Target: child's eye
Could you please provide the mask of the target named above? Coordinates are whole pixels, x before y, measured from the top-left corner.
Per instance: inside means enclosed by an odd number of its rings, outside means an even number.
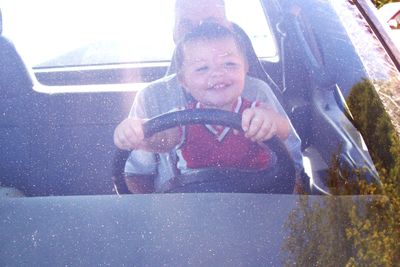
[[[229,68],[236,67],[238,64],[235,62],[226,62],[225,65],[227,67],[231,67]]]
[[[195,68],[195,72],[203,72],[208,70],[208,67],[207,66],[203,66],[201,67]]]

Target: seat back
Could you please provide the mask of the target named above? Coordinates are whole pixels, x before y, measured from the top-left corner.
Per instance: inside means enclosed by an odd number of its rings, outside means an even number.
[[[3,35],[3,24],[2,15],[0,9],[0,115],[0,145],[1,149],[0,158],[0,185],[7,186],[19,187],[22,179],[22,173],[28,173],[29,159],[30,126],[31,124],[28,119],[28,115],[32,112],[29,107],[30,100],[33,84],[26,66],[23,61],[12,42]]]
[[[3,34],[3,27],[2,14],[0,9],[0,93],[0,99],[9,98],[19,96],[23,93],[28,93],[27,88],[31,89],[33,84],[26,66],[16,49],[12,42],[6,38]]]
[[[282,92],[274,81],[270,76],[265,70],[259,60],[256,54],[253,46],[249,37],[245,31],[241,27],[236,24],[233,24],[234,30],[240,37],[245,45],[246,53],[247,58],[249,66],[249,70],[248,74],[253,77],[265,81],[271,88],[280,102],[282,99]]]

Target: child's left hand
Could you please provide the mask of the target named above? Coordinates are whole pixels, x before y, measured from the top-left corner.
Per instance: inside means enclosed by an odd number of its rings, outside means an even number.
[[[289,124],[288,119],[282,116],[269,107],[262,103],[261,105],[244,110],[242,117],[242,128],[245,134],[245,137],[250,139],[255,142],[261,142],[269,139],[276,135],[282,140],[286,140],[288,136],[289,132]]]

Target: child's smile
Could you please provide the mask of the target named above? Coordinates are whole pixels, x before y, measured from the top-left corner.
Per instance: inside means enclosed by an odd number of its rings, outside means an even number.
[[[209,89],[212,90],[222,90],[227,88],[233,84],[231,83],[226,83],[222,82],[220,83],[216,83],[209,86]]]

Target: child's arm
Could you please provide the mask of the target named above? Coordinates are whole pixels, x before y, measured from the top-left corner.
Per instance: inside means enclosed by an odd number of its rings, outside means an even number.
[[[176,146],[180,142],[181,138],[181,133],[179,128],[175,128],[164,131],[156,134],[150,138],[144,139],[143,124],[146,120],[135,118],[125,118],[116,128],[114,132],[114,144],[119,148],[125,150],[131,150],[140,149],[145,150],[151,152],[165,152],[170,150]]]
[[[245,136],[253,141],[257,142],[261,142],[269,139],[276,135],[283,141],[285,141],[289,134],[290,127],[289,122],[286,118],[282,116],[270,107],[264,104],[259,104],[261,105],[244,110],[242,117],[242,127],[245,133]]]

